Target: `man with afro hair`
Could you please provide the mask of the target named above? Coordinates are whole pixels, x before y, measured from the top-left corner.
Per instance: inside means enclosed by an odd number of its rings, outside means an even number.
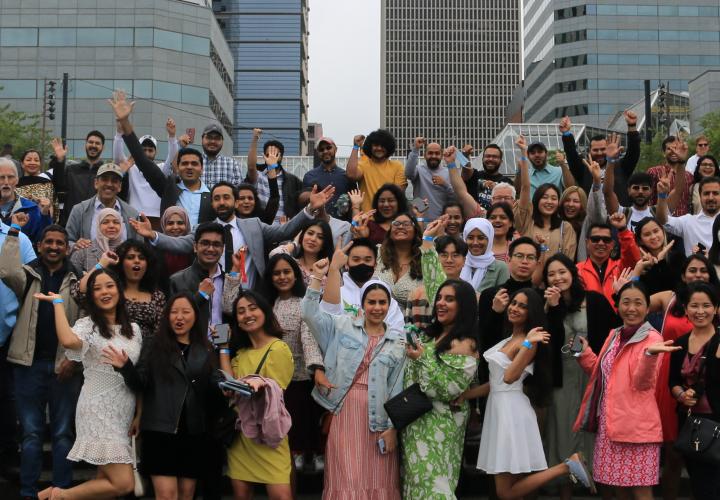
[[[362,210],[367,211],[371,209],[371,205],[374,194],[383,184],[392,183],[397,185],[404,190],[407,186],[407,180],[404,173],[404,167],[402,162],[389,159],[396,152],[396,140],[388,130],[379,129],[372,132],[366,137],[362,135],[356,135],[353,140],[353,149],[347,164],[346,174],[348,178],[359,182],[360,189],[363,194]],[[362,147],[362,158],[359,157],[359,151]]]

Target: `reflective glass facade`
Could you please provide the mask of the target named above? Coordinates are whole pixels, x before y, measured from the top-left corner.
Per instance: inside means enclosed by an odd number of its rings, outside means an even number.
[[[236,154],[243,155],[247,153],[251,136],[251,129],[257,127],[264,129],[263,139],[277,139],[284,143],[286,156],[307,154],[307,0],[214,0],[213,8],[232,53],[235,67],[234,88],[234,141]]]

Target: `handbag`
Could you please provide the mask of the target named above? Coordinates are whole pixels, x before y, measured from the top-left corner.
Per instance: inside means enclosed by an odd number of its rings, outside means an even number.
[[[132,436],[131,440],[132,454],[132,463],[134,482],[134,495],[139,498],[144,496],[146,488],[145,487],[144,479],[141,475],[138,470],[137,463],[137,456],[136,437]]]
[[[674,444],[675,449],[687,458],[710,464],[720,465],[720,423],[714,421],[708,418],[695,415],[689,414],[685,422],[679,432],[678,437]]]
[[[419,418],[432,409],[432,402],[428,397],[421,389],[419,383],[414,383],[386,402],[384,407],[395,429],[399,431]]]

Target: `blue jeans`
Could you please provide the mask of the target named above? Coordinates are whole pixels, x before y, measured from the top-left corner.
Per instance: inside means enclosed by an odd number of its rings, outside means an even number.
[[[52,447],[53,486],[64,488],[71,486],[72,480],[72,463],[66,458],[74,442],[74,418],[77,401],[82,383],[82,377],[78,374],[73,375],[69,380],[59,381],[54,371],[54,360],[35,360],[31,367],[14,365],[14,380],[17,412],[21,425],[22,432],[21,439],[20,495],[34,497],[37,493],[37,485],[42,469],[42,449],[46,418],[46,407],[49,406],[50,426]]]

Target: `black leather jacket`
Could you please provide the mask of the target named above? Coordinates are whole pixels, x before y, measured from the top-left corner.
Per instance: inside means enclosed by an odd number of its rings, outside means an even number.
[[[140,423],[141,430],[171,433],[178,433],[182,415],[184,423],[184,429],[188,434],[197,435],[209,431],[209,413],[223,403],[223,396],[217,384],[219,379],[213,358],[214,354],[203,346],[196,343],[191,343],[185,359],[179,350],[171,355],[171,368],[166,370],[158,369],[158,364],[152,360],[158,356],[154,351],[154,341],[152,337],[145,342],[137,365],[129,361],[119,370],[129,388],[142,396],[142,413]]]

